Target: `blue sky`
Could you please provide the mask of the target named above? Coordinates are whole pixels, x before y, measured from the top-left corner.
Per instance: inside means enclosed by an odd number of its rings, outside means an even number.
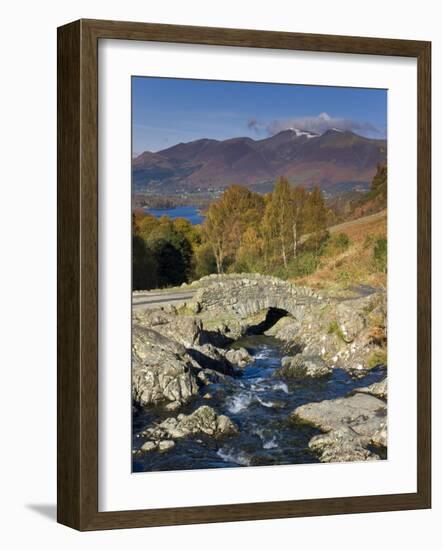
[[[293,127],[320,132],[332,127],[347,129],[368,137],[385,138],[387,130],[387,90],[279,84],[269,84],[143,77],[132,77],[133,139],[133,153],[137,154],[146,150],[157,151],[182,142],[186,142],[202,138],[223,139],[242,136],[248,136],[254,139],[262,139],[289,127]]]

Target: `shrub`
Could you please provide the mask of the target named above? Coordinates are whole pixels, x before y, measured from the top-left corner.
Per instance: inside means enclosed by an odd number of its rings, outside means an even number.
[[[340,339],[344,341],[344,336],[341,329],[340,328],[338,322],[334,320],[330,322],[328,329],[328,334],[336,334]]]
[[[330,233],[326,230],[309,235],[302,244],[302,251],[307,252],[313,252],[317,255],[322,254],[325,247],[330,238]]]
[[[194,258],[194,274],[196,279],[198,279],[209,274],[216,273],[216,262],[211,246],[207,243],[205,243],[196,248]]]
[[[374,238],[375,238],[373,234],[369,234],[365,236],[363,247],[365,250],[370,248],[373,246]]]
[[[289,275],[296,278],[305,276],[310,275],[315,272],[318,266],[319,262],[314,252],[303,252],[299,253],[296,259],[290,263],[289,268]]]
[[[335,256],[343,252],[349,248],[350,242],[348,235],[342,232],[331,236],[325,243],[323,249],[323,254],[327,256]]]
[[[379,271],[386,272],[387,270],[387,240],[384,236],[376,239],[373,249],[373,257],[374,263],[376,267]]]
[[[387,351],[383,349],[382,350],[374,351],[368,360],[367,364],[369,368],[373,368],[379,365],[382,365],[387,366]]]
[[[336,246],[342,250],[346,250],[348,248],[350,241],[348,235],[342,232],[335,236],[334,239]]]

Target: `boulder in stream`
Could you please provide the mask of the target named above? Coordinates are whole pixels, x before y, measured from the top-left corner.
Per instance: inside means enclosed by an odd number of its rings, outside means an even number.
[[[175,407],[187,402],[198,393],[198,384],[195,372],[195,364],[183,346],[151,329],[134,326],[133,331],[132,374],[132,396],[135,403],[142,406],[157,405],[161,403],[168,404]]]
[[[226,352],[225,356],[228,361],[238,367],[242,368],[254,360],[245,348],[240,347],[235,349],[230,349]]]
[[[357,388],[353,393],[364,393],[369,394],[381,399],[386,400],[388,396],[388,392],[387,377],[382,380],[383,381],[373,383],[369,386],[361,388]]]
[[[301,354],[294,356],[289,356],[283,357],[281,364],[282,366],[276,371],[276,375],[288,378],[318,378],[330,375],[332,373],[332,369],[320,356],[312,356]]]
[[[351,461],[376,459],[376,455],[368,447],[373,444],[380,446],[386,445],[386,424],[387,406],[385,402],[371,395],[363,393],[357,393],[348,397],[306,404],[296,408],[291,416],[294,421],[311,425],[326,433],[326,435],[320,435],[310,441],[309,447],[319,454],[320,460],[325,462],[336,461]]]
[[[212,408],[208,406],[201,406],[191,414],[187,415],[181,414],[176,417],[170,417],[155,426],[148,428],[140,433],[139,437],[147,438],[147,441],[139,448],[143,452],[147,452],[155,450],[164,451],[174,447],[174,440],[184,438],[192,435],[203,434],[217,439],[226,436],[237,434],[239,430],[235,423],[225,415],[220,415]]]

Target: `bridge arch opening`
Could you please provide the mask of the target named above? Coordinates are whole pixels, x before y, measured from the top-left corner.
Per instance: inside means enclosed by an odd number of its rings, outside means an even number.
[[[281,318],[288,316],[292,317],[286,310],[274,307],[270,307],[267,311],[265,319],[258,323],[254,325],[249,326],[246,332],[246,335],[256,335],[263,334],[276,324]]]

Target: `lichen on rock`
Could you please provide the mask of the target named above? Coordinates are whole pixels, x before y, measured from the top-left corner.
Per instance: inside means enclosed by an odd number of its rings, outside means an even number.
[[[235,423],[227,416],[218,414],[213,408],[203,405],[191,414],[187,415],[181,414],[176,417],[170,417],[155,426],[149,427],[139,433],[138,437],[147,439],[139,449],[143,452],[149,452],[155,450],[163,451],[168,450],[174,446],[174,440],[200,434],[216,438],[216,439],[237,434],[239,430]]]
[[[198,393],[198,384],[195,372],[195,364],[183,346],[150,329],[134,326],[133,331],[132,376],[132,396],[135,403],[142,406],[146,406],[171,403],[182,404],[187,402]]]
[[[287,378],[319,378],[330,375],[332,372],[332,367],[327,364],[320,356],[312,356],[301,354],[290,356],[283,357],[280,368],[276,370],[275,374]]]
[[[386,424],[387,406],[385,402],[371,395],[363,393],[356,393],[348,397],[306,404],[296,408],[292,415],[292,419],[296,422],[306,423],[323,431],[326,435],[318,435],[310,441],[309,448],[319,454],[320,460],[325,462],[340,461],[373,460],[378,456],[367,447],[373,444],[381,447],[386,440]]]

